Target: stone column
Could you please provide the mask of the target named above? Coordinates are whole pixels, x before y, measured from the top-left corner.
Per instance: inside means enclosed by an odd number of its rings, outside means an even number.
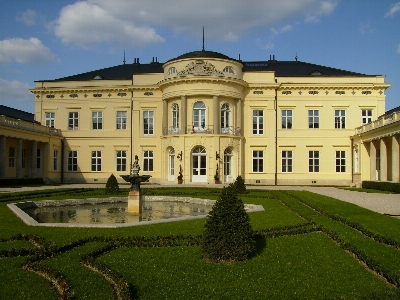
[[[380,180],[383,181],[387,181],[387,164],[388,160],[387,159],[387,146],[385,140],[385,138],[381,138],[380,141]]]
[[[181,114],[180,112],[181,118],[181,123],[182,129],[181,127],[181,132],[185,134],[186,133],[187,121],[187,101],[186,96],[181,96]]]
[[[17,141],[16,158],[16,178],[22,178],[22,147],[23,139],[19,138]]]
[[[219,100],[218,96],[213,96],[213,116],[214,130],[214,134],[220,134],[220,127],[219,118],[220,114],[219,107]]]
[[[237,118],[236,122],[237,126],[236,127],[240,128],[240,135],[244,136],[243,135],[242,124],[242,99],[238,99],[237,102]]]
[[[166,130],[165,134],[167,134],[168,130],[168,105],[167,100],[163,100],[163,108],[162,123],[162,127],[163,133],[163,135],[165,130]]]
[[[392,181],[395,182],[399,182],[399,176],[400,178],[399,169],[399,143],[400,145],[399,139],[399,135],[393,135],[392,138],[392,150],[391,148],[392,154]]]
[[[375,181],[376,179],[376,147],[374,141],[371,141],[370,144],[370,180]]]
[[[5,178],[5,174],[6,158],[6,137],[3,135],[1,135],[0,138],[0,178]]]
[[[32,141],[31,155],[30,168],[31,174],[31,178],[36,178],[37,174],[37,154],[37,143],[36,141]]]

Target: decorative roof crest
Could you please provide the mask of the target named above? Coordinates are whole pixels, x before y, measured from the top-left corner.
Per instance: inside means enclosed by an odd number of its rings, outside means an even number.
[[[192,62],[187,65],[184,70],[181,71],[177,73],[178,78],[179,77],[183,77],[191,75],[200,76],[225,76],[223,72],[217,70],[214,65],[206,61],[201,60],[197,60],[194,62]]]

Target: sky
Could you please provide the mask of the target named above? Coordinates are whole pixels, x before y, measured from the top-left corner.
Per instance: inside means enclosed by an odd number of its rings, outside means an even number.
[[[0,0],[0,104],[32,113],[34,112],[34,96],[29,90],[38,80],[50,80],[122,64],[125,52],[126,63],[131,63],[138,57],[141,63],[150,63],[155,56],[160,63],[188,52],[202,50],[203,25],[205,29],[205,49],[222,53],[232,58],[248,61],[268,60],[271,54],[278,60],[293,61],[297,55],[300,61],[371,75],[382,75],[391,86],[386,91],[386,111],[400,105],[400,0],[184,0],[87,0],[83,1],[59,0]]]

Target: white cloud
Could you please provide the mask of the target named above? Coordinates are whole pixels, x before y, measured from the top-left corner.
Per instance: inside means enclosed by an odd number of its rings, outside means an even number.
[[[9,63],[14,61],[25,64],[28,63],[38,63],[42,62],[53,61],[55,58],[49,48],[45,47],[39,39],[33,37],[29,39],[15,38],[10,39],[0,40],[0,63]]]
[[[0,92],[1,98],[0,103],[7,101],[19,102],[32,101],[33,97],[32,93],[29,90],[29,84],[21,82],[14,80],[15,81],[10,81],[4,80],[0,78]]]
[[[318,3],[319,5],[317,9],[308,14],[305,20],[306,22],[311,23],[318,22],[320,21],[320,17],[324,15],[328,15],[332,13],[336,7],[338,3],[337,0],[328,0],[324,1],[321,1]]]
[[[163,41],[161,34],[162,30],[171,30],[176,34],[183,34],[200,37],[202,33],[202,27],[205,26],[206,39],[224,41],[234,41],[255,28],[263,26],[273,26],[278,23],[284,22],[290,18],[302,19],[306,16],[318,18],[332,12],[337,4],[337,0],[265,0],[261,1],[257,0],[204,0],[200,1],[174,0],[145,0],[85,0],[64,7],[61,11],[58,19],[54,21],[53,26],[56,35],[65,43],[75,44],[83,47],[87,47],[103,43],[134,46],[142,46]]]
[[[392,5],[388,12],[385,15],[385,17],[393,17],[395,13],[399,12],[400,10],[400,2],[397,3]]]
[[[275,36],[279,35],[279,34],[287,32],[292,30],[293,29],[292,25],[287,25],[285,26],[284,26],[278,29],[272,28],[271,29],[272,35]]]
[[[370,25],[368,24],[360,24],[359,27],[359,32],[363,35],[371,33],[375,31],[376,29]]]
[[[22,22],[26,24],[24,25],[33,25],[37,22],[35,21],[37,14],[36,16],[36,12],[33,10],[29,9],[24,12],[16,17],[16,20]]]

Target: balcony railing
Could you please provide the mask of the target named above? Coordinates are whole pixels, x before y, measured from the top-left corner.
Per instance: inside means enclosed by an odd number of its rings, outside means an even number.
[[[393,112],[392,114],[386,115],[381,116],[381,117],[374,121],[356,128],[355,130],[356,134],[361,134],[377,128],[382,127],[389,124],[400,120],[400,112]]]
[[[241,132],[241,128],[237,127],[230,126],[225,128],[221,128],[218,133],[215,132],[214,127],[213,125],[204,126],[200,127],[195,127],[191,125],[187,125],[189,126],[186,126],[184,133],[180,128],[170,127],[163,128],[163,135],[167,135],[188,134],[216,134],[227,135],[240,136]]]
[[[53,128],[44,126],[38,123],[30,122],[5,116],[4,115],[0,115],[0,125],[11,127],[13,128],[25,130],[38,133],[51,135],[60,136],[61,136],[61,131],[58,129]]]

